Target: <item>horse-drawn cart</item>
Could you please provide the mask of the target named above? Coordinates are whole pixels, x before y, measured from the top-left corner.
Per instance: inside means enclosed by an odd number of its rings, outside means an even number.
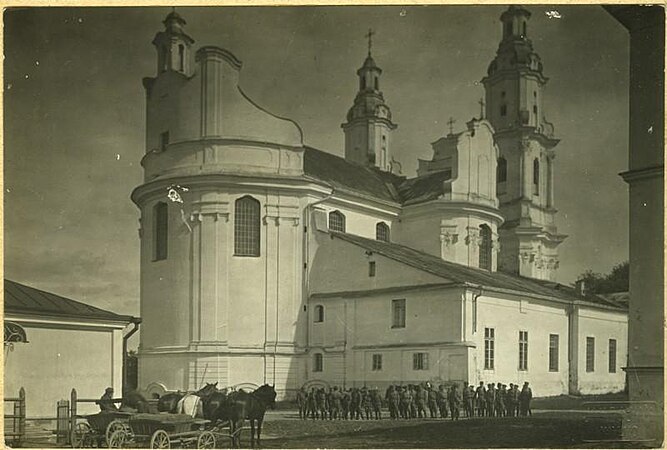
[[[73,448],[96,447],[106,446],[110,438],[114,431],[127,428],[127,424],[132,413],[117,411],[119,412],[101,412],[96,414],[83,416],[76,416],[86,420],[82,422],[77,422],[75,427],[72,429],[70,442]]]
[[[194,447],[198,449],[215,448],[216,441],[214,433],[205,429],[205,425],[209,424],[209,420],[196,419],[188,415],[174,414],[136,414],[129,419],[128,428],[119,428],[112,433],[108,441],[109,448],[121,448],[128,447],[132,448],[148,446],[152,449],[157,448],[169,448],[173,445],[180,448],[189,447]]]

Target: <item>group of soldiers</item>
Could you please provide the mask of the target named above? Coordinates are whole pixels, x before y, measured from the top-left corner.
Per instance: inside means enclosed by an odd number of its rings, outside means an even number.
[[[341,419],[345,420],[368,419],[380,419],[384,400],[388,407],[390,419],[433,418],[449,418],[457,421],[461,415],[465,417],[487,417],[524,416],[531,415],[532,391],[527,381],[520,390],[518,384],[489,383],[486,387],[483,381],[476,388],[465,381],[461,391],[456,383],[450,386],[439,385],[437,389],[428,382],[417,385],[390,385],[382,397],[377,389],[358,388],[342,389],[336,386],[327,391],[323,388],[311,388],[309,392],[302,388],[296,393],[300,419]]]

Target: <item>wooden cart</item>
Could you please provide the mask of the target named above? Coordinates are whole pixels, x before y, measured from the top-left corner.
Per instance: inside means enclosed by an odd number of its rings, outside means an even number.
[[[129,419],[132,413],[122,412],[101,412],[96,414],[83,416],[76,416],[85,419],[85,421],[77,422],[75,427],[71,430],[71,437],[70,441],[73,448],[96,447],[106,447],[113,432],[119,429],[127,429]]]
[[[160,448],[171,448],[172,445],[180,448],[193,447],[198,449],[215,448],[216,442],[214,433],[205,429],[206,425],[210,424],[208,420],[196,419],[188,415],[166,414],[135,414],[129,420],[127,429],[118,429],[112,433],[108,441],[109,448],[139,447]]]

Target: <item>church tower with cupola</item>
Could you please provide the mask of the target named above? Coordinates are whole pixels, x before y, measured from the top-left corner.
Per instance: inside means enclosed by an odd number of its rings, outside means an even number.
[[[506,220],[499,230],[501,248],[498,269],[523,276],[553,281],[559,264],[557,247],[567,237],[557,232],[555,220],[556,212],[554,201],[554,170],[555,148],[559,141],[554,135],[554,127],[546,120],[543,105],[543,93],[548,80],[543,74],[543,65],[528,36],[528,24],[531,13],[522,7],[512,6],[501,15],[502,37],[496,56],[489,66],[487,75],[482,80],[485,90],[486,117],[496,130],[494,137],[499,149],[497,172],[497,189],[501,212]]]
[[[184,32],[184,27],[186,22],[174,9],[163,21],[166,30],[157,33],[152,43],[156,48],[158,55],[157,61],[158,65],[158,74],[169,71],[181,73],[187,75],[191,72],[190,51],[194,40]]]
[[[390,171],[392,159],[390,151],[391,132],[398,127],[392,121],[391,112],[380,89],[380,78],[382,71],[376,64],[371,54],[373,31],[368,32],[368,55],[362,66],[357,72],[359,79],[359,90],[355,98],[354,103],[347,114],[347,122],[341,125],[345,134],[345,159],[365,166],[376,167],[385,171]]]

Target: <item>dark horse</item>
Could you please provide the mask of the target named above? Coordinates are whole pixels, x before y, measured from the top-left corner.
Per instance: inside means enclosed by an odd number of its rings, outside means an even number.
[[[220,393],[214,393],[204,400],[204,415],[206,419],[211,420],[215,423],[219,421],[225,422],[229,420],[232,439],[232,446],[240,447],[240,430],[245,419],[250,420],[251,430],[251,446],[255,447],[255,422],[257,426],[257,445],[260,445],[261,428],[267,407],[275,405],[276,392],[273,386],[263,385],[251,393],[247,393],[241,390],[233,392],[227,395]]]
[[[175,414],[177,413],[178,403],[187,393],[178,391],[180,392],[170,393],[166,394],[159,398],[157,406],[158,412],[167,412]],[[206,385],[194,394],[202,398],[205,398],[217,391],[217,382],[215,383],[206,383]]]
[[[121,405],[119,410],[127,412],[150,413],[150,409],[149,404],[145,397],[135,390],[126,391],[123,397]]]

